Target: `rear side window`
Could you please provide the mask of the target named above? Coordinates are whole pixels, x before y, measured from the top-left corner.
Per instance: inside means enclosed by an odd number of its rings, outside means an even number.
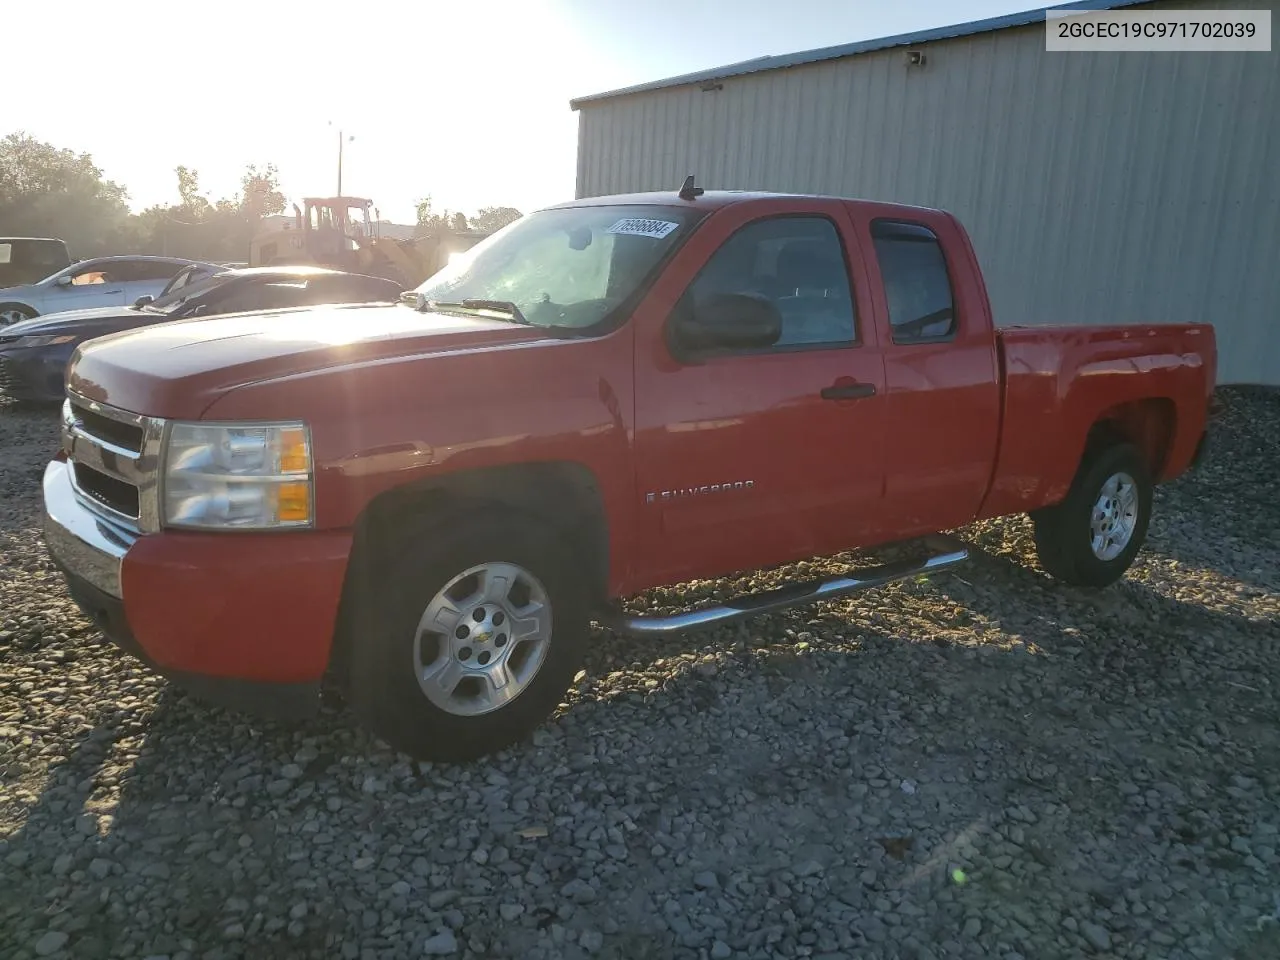
[[[940,241],[931,229],[919,224],[877,219],[872,224],[872,236],[888,303],[893,342],[898,344],[932,342],[949,338],[956,332],[956,321],[953,291]]]
[[[305,303],[314,305],[359,303],[397,300],[399,291],[390,285],[377,282],[344,277],[322,277],[311,280]]]
[[[137,260],[122,260],[113,263],[107,268],[111,278],[116,281],[144,281],[167,280],[172,278],[183,265],[167,261]]]
[[[51,273],[70,264],[70,257],[65,244],[61,241],[29,238],[6,238],[0,241],[0,263],[30,264],[51,267]]]
[[[0,287],[37,282],[56,273],[71,263],[66,246],[62,241],[33,238],[6,238],[0,239]]]
[[[300,299],[300,303],[304,305],[321,305],[350,302],[357,298],[352,294],[356,291],[347,288],[326,278],[316,278],[307,282],[305,293]]]
[[[298,282],[278,281],[274,282],[246,283],[213,300],[213,309],[218,313],[228,313],[289,308],[299,306],[305,302],[308,286],[306,280]]]

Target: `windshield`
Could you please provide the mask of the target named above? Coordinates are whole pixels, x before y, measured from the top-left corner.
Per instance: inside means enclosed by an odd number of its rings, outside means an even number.
[[[157,300],[162,299],[180,288],[187,286],[201,271],[196,267],[186,267],[179,270],[168,282],[159,295],[153,299]]]
[[[225,274],[215,274],[194,282],[189,282],[145,305],[142,309],[152,312],[168,314],[175,312],[195,297],[199,297],[228,282],[231,278]]]
[[[55,272],[44,277],[39,283],[47,285],[55,283],[57,279],[63,276],[69,276],[80,270],[85,269],[89,261],[81,261],[69,265]]]
[[[534,325],[579,328],[593,326],[633,294],[666,253],[688,233],[701,212],[689,207],[640,205],[632,206],[586,206],[544,210],[517,220],[467,251],[455,255],[449,264],[414,290],[419,298],[460,305],[462,301],[477,300],[513,304],[526,321]]]

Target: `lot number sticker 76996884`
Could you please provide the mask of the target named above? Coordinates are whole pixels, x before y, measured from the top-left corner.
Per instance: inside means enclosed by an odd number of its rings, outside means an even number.
[[[653,219],[632,218],[619,220],[609,227],[606,232],[610,234],[621,234],[643,236],[658,239],[664,238],[678,227],[679,223]]]

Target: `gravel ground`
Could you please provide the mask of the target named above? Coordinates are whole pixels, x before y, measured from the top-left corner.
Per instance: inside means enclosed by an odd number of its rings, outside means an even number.
[[[37,533],[38,479],[56,438],[52,413],[0,410],[0,957],[279,958],[521,957],[699,958],[761,957],[1250,958],[1280,957],[1280,762],[1276,680],[1280,657],[1280,395],[1229,390],[1222,434],[1202,472],[1160,489],[1148,548],[1123,584],[1095,595],[1051,584],[1036,567],[1025,519],[985,523],[961,532],[981,550],[965,569],[679,641],[601,640],[561,712],[529,745],[465,767],[416,765],[380,746],[334,707],[303,728],[260,723],[189,700],[104,641],[66,598]],[[635,602],[660,607],[733,589],[723,581],[655,592]]]

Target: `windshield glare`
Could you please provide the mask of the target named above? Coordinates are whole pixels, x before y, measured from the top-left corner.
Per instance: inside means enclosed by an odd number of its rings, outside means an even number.
[[[88,265],[89,261],[81,261],[69,265],[47,276],[37,283],[44,285],[53,284],[61,277],[65,275],[70,275],[84,268]]]
[[[173,313],[195,297],[200,297],[231,279],[224,274],[214,274],[197,281],[189,282],[145,305],[143,309],[153,312],[166,313]]]
[[[540,211],[512,223],[469,250],[455,256],[448,265],[415,289],[419,297],[448,303],[472,299],[513,302],[528,321],[534,325],[580,328],[593,326],[634,293],[670,248],[688,233],[699,214],[695,209],[672,206],[637,205],[633,206],[583,206]]]

